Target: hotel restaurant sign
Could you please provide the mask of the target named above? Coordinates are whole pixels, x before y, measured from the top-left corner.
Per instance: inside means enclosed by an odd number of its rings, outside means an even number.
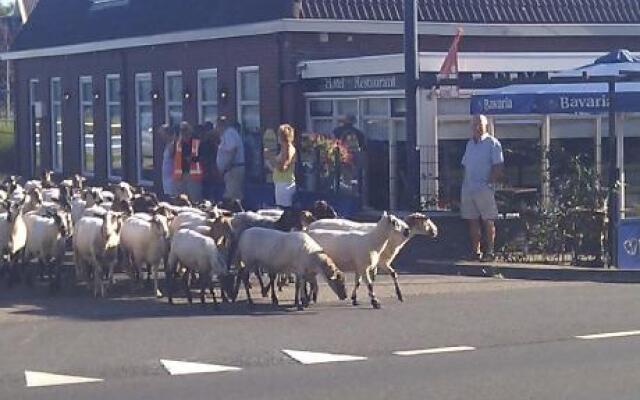
[[[375,75],[355,76],[333,77],[321,78],[305,80],[305,91],[310,92],[333,92],[362,91],[376,91],[399,90],[404,89],[404,83],[405,79],[403,74],[391,74],[387,75]]]

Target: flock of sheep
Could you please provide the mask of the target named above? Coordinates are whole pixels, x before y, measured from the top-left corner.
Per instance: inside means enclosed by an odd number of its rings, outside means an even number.
[[[276,290],[295,278],[295,305],[299,310],[317,300],[319,287],[316,275],[321,274],[340,300],[346,299],[345,272],[355,273],[355,283],[351,295],[352,304],[357,305],[357,291],[364,276],[372,307],[381,308],[372,286],[379,268],[391,274],[399,301],[403,300],[397,274],[391,266],[392,261],[413,235],[437,236],[437,226],[425,215],[417,213],[402,219],[384,213],[377,223],[361,223],[339,218],[326,202],[317,202],[311,210],[299,211],[268,209],[245,212],[238,203],[230,211],[206,201],[194,207],[184,195],[162,203],[153,194],[124,182],[103,188],[85,187],[84,178],[78,176],[55,183],[50,172],[45,172],[41,179],[19,183],[16,177],[8,177],[0,187],[0,248],[3,263],[0,271],[10,286],[22,280],[30,286],[37,276],[49,279],[52,291],[60,289],[63,279],[63,259],[68,249],[73,252],[75,281],[85,281],[95,296],[104,296],[109,285],[113,284],[115,269],[122,269],[135,281],[141,280],[145,271],[158,297],[166,296],[172,304],[175,282],[180,280],[190,304],[192,283],[199,285],[202,304],[208,290],[218,306],[213,283],[218,282],[222,301],[235,301],[243,284],[248,304],[252,306],[250,275],[255,273],[263,297],[271,296],[272,303],[278,304]],[[164,267],[165,285],[161,293],[158,281],[160,268]],[[269,276],[269,283],[264,285],[263,274]]]

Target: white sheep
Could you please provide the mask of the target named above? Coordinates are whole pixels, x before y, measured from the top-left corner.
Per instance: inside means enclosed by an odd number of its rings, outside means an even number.
[[[243,280],[249,305],[253,305],[249,290],[248,279],[250,272],[260,267],[266,270],[271,278],[271,290],[272,300],[275,305],[278,301],[274,289],[274,279],[277,274],[296,274],[295,304],[298,309],[303,309],[300,299],[302,283],[311,276],[315,277],[316,273],[322,273],[332,289],[341,300],[346,299],[345,282],[344,275],[316,241],[304,232],[283,232],[270,229],[256,227],[247,229],[240,238],[236,255],[240,270],[235,291],[236,295],[241,278]]]
[[[190,304],[192,303],[191,291],[187,284],[187,278],[191,273],[198,272],[202,292],[200,294],[202,304],[205,304],[205,292],[208,287],[213,298],[214,306],[218,307],[213,286],[213,279],[217,276],[220,283],[223,301],[227,301],[226,293],[233,296],[233,276],[229,274],[227,264],[214,239],[189,229],[180,229],[173,236],[165,272],[167,283],[167,294],[169,303],[173,305],[173,282],[178,269],[178,265],[185,269],[184,280],[187,297]]]
[[[158,285],[158,271],[162,262],[166,263],[166,258],[168,254],[170,244],[168,223],[166,217],[159,215],[152,216],[143,214],[136,214],[124,221],[120,234],[120,243],[124,262],[128,263],[133,274],[139,275],[143,265],[146,265],[148,272],[148,279],[153,273],[153,288],[156,296],[161,297]]]
[[[404,301],[398,281],[398,274],[391,265],[395,258],[410,239],[417,235],[423,235],[431,237],[436,237],[438,233],[437,227],[426,215],[419,213],[415,213],[403,218],[409,228],[410,235],[407,237],[396,235],[392,235],[380,255],[378,263],[374,268],[370,270],[371,278],[373,281],[377,273],[380,268],[389,272],[393,280],[397,296],[400,301]],[[376,224],[372,223],[361,223],[344,219],[328,219],[314,222],[310,226],[310,230],[324,229],[367,232],[375,228]]]
[[[35,258],[40,264],[40,272],[42,278],[44,275],[44,270],[48,269],[51,282],[51,288],[56,289],[60,287],[61,270],[66,247],[66,242],[70,232],[70,218],[67,212],[61,211],[56,211],[42,215],[35,213],[30,213],[24,216],[24,220],[27,228],[27,239],[25,249],[25,255],[24,259],[27,263]]]
[[[373,284],[371,276],[371,272],[378,264],[381,254],[392,235],[409,237],[409,230],[406,223],[393,216],[389,215],[385,212],[374,228],[368,232],[354,231],[323,230],[317,229],[309,231],[310,236],[317,241],[325,251],[344,272],[355,272],[355,285],[351,296],[353,305],[358,305],[357,298],[357,293],[363,274],[367,282],[367,286],[372,306],[377,309],[381,306],[373,291]]]
[[[105,295],[105,285],[103,278],[107,270],[109,278],[113,278],[113,269],[118,260],[120,221],[120,215],[113,212],[107,212],[103,217],[83,216],[77,223],[73,240],[74,261],[76,266],[76,274],[78,278],[87,277],[87,270],[93,270],[93,292],[95,297]]]
[[[0,214],[0,250],[2,257],[6,257],[8,262],[8,284],[11,286],[16,278],[16,268],[24,253],[27,237],[27,230],[22,209],[23,204],[12,204],[7,205],[8,212]]]

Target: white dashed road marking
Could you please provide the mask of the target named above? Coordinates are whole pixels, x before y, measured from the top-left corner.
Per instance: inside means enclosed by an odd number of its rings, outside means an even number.
[[[283,352],[293,359],[305,365],[337,362],[360,361],[367,360],[367,357],[348,355],[305,351],[287,350],[283,350]]]
[[[210,364],[189,362],[169,360],[164,360],[164,359],[159,361],[161,362],[170,375],[185,375],[189,374],[212,373],[232,371],[238,371],[242,368],[220,365]]]
[[[411,356],[431,354],[450,353],[455,352],[472,351],[477,349],[475,347],[465,346],[460,346],[456,347],[448,347],[425,349],[420,350],[400,351],[394,352],[393,354],[401,356]]]
[[[640,336],[640,331],[627,331],[625,332],[620,332],[606,333],[594,334],[588,335],[576,336],[577,339],[590,340],[600,339],[615,338],[633,336]]]
[[[64,375],[32,371],[25,371],[26,387],[38,387],[53,386],[73,384],[87,383],[102,382],[104,379]]]

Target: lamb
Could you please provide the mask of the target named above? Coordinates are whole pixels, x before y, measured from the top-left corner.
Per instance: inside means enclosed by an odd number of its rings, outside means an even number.
[[[108,270],[108,277],[113,277],[113,269],[118,260],[120,222],[120,215],[113,212],[107,212],[103,217],[88,216],[82,217],[77,223],[73,240],[74,261],[76,266],[76,274],[78,278],[88,278],[87,271],[93,270],[93,293],[95,297],[105,296],[105,284],[102,278]]]
[[[191,305],[192,301],[191,291],[186,283],[186,279],[191,273],[198,272],[201,288],[201,303],[205,305],[205,292],[208,287],[213,298],[214,308],[218,305],[213,286],[213,280],[216,275],[220,283],[223,301],[227,301],[226,293],[233,297],[233,276],[229,274],[227,264],[214,239],[189,229],[180,229],[174,235],[171,242],[171,248],[165,270],[167,285],[167,294],[169,303],[173,305],[173,281],[177,271],[178,263],[187,270],[184,281],[188,300]]]
[[[27,239],[25,249],[25,261],[28,262],[33,258],[37,259],[40,264],[40,272],[42,278],[44,275],[44,268],[48,269],[51,280],[51,289],[54,290],[60,288],[61,268],[65,252],[66,244],[67,239],[70,233],[70,216],[65,211],[52,211],[43,216],[36,213],[27,214],[24,218],[27,231]]]
[[[373,284],[370,271],[378,265],[381,253],[392,235],[397,235],[405,238],[409,236],[409,229],[404,222],[393,216],[389,215],[385,212],[374,228],[368,232],[327,230],[314,229],[309,231],[310,236],[317,241],[325,251],[344,272],[355,271],[355,285],[351,297],[353,306],[358,305],[357,298],[357,290],[361,282],[363,273],[367,282],[368,291],[372,306],[377,310],[381,307],[373,291]]]
[[[303,306],[300,301],[302,284],[304,280],[319,273],[323,274],[332,289],[341,301],[346,299],[345,279],[343,273],[338,269],[333,261],[313,239],[306,232],[282,232],[269,229],[255,227],[245,231],[240,238],[236,255],[239,267],[242,271],[238,273],[238,278],[235,291],[237,296],[240,282],[243,279],[249,306],[253,305],[249,289],[248,281],[249,273],[259,266],[267,270],[272,278],[271,289],[272,300],[275,305],[278,301],[274,291],[273,279],[276,274],[296,274],[296,282],[294,302],[297,309],[301,310]]]
[[[167,218],[161,215],[152,215],[148,220],[147,215],[141,214],[136,214],[124,221],[120,234],[120,243],[124,261],[130,265],[132,273],[139,276],[142,265],[146,265],[148,272],[148,279],[153,273],[153,289],[157,297],[162,297],[158,285],[158,270],[162,261],[166,266],[166,260],[169,250],[169,231]]]
[[[379,268],[389,272],[393,280],[397,296],[400,301],[404,300],[398,282],[398,276],[391,263],[410,239],[417,235],[425,235],[431,237],[436,237],[438,233],[437,227],[426,215],[419,213],[415,213],[408,216],[404,219],[410,230],[410,234],[407,238],[395,235],[389,238],[388,242],[381,254],[377,266],[370,271],[372,280],[374,280]],[[322,220],[314,222],[310,225],[310,229],[327,229],[351,231],[355,230],[365,232],[369,231],[375,228],[375,224],[367,223],[360,223],[343,219],[335,219],[333,220]]]
[[[13,204],[6,204],[7,212],[0,215],[0,250],[4,258],[5,255],[8,259],[8,285],[11,286],[16,278],[16,265],[23,255],[27,239],[27,230],[23,215],[23,204],[15,203]]]

